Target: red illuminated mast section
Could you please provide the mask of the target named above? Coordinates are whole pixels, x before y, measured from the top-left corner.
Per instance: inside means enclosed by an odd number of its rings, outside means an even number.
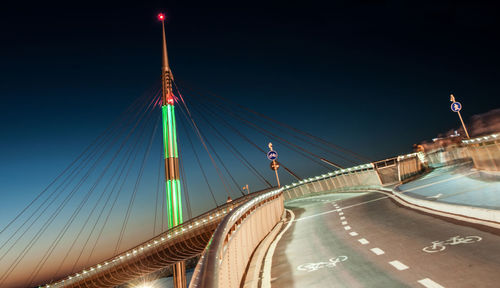
[[[173,74],[172,73],[169,66],[166,45],[165,28],[164,23],[166,16],[162,13],[158,14],[158,19],[162,22],[163,42],[163,50],[162,81],[163,91],[162,100],[162,104],[165,105],[169,104],[170,105],[174,105],[174,99],[172,89]]]

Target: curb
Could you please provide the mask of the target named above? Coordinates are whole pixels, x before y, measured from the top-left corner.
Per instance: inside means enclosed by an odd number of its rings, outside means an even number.
[[[419,199],[388,189],[378,189],[378,191],[388,195],[397,202],[402,205],[412,209],[418,210],[423,212],[470,223],[482,225],[497,229],[500,229],[500,210],[496,210],[477,207],[458,205]]]

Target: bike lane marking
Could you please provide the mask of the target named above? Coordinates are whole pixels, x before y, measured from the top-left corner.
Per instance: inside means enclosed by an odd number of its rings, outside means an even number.
[[[373,248],[371,249],[370,249],[373,253],[377,255],[377,256],[385,254],[385,253],[382,249],[378,248]]]
[[[446,288],[428,278],[426,278],[416,281],[427,288]],[[388,263],[398,270],[401,271],[411,268],[397,260],[393,260]],[[378,248],[371,248],[370,251],[378,256],[385,254],[385,251],[377,247]],[[363,245],[371,243],[365,238],[361,238],[357,240]],[[353,231],[348,233],[352,236],[358,236],[359,234]],[[356,205],[367,203],[365,202],[349,206],[343,208],[349,208],[353,206],[358,206]],[[352,228],[349,226],[344,226],[344,230],[349,230]],[[339,220],[345,220],[345,216],[341,216]],[[341,224],[346,225],[348,221],[342,221]],[[339,212],[339,215],[343,215],[343,212]],[[336,212],[343,209],[337,209]],[[374,201],[382,199],[379,198]],[[372,202],[372,200],[367,202]]]
[[[409,267],[397,260],[393,260],[395,261],[390,261],[389,264],[390,264],[397,269],[401,271],[401,270],[405,270],[410,268]]]
[[[428,278],[423,278],[425,279],[418,280],[419,283],[424,286],[428,288],[445,288],[432,280]]]
[[[454,246],[460,244],[468,244],[480,242],[482,239],[482,237],[473,235],[465,236],[463,237],[459,235],[458,236],[454,236],[449,238],[450,239],[439,241],[440,240],[434,241],[432,241],[431,246],[427,246],[422,249],[425,252],[429,253],[433,253],[443,251],[445,250],[446,246]]]
[[[297,265],[297,270],[301,271],[312,272],[316,271],[323,268],[331,268],[336,267],[338,263],[345,261],[349,258],[348,257],[344,255],[334,258],[330,258],[328,262],[324,262],[310,263],[302,264],[298,266]]]

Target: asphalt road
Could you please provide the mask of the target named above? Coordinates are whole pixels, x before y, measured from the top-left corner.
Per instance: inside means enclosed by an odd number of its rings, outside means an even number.
[[[272,287],[476,287],[500,287],[500,236],[471,227],[456,224],[399,206],[382,194],[375,193],[365,194],[337,194],[296,200],[284,204],[295,213],[295,220],[279,241],[272,259],[271,280]],[[432,241],[446,241],[439,243],[433,245]]]

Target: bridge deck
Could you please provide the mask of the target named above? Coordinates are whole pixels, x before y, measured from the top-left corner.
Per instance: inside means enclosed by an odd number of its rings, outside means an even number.
[[[498,287],[500,276],[497,272],[500,268],[500,237],[496,235],[473,228],[455,224],[401,207],[380,193],[369,193],[361,196],[350,194],[336,194],[300,199],[285,203],[295,214],[295,221],[283,235],[274,253],[271,274],[271,284],[275,287],[447,287]],[[436,244],[433,248],[432,241],[446,241],[443,245]],[[482,239],[477,243],[477,238],[462,238],[467,236],[477,236]],[[431,253],[424,251],[423,247],[429,247]],[[461,237],[450,240],[454,235]]]

